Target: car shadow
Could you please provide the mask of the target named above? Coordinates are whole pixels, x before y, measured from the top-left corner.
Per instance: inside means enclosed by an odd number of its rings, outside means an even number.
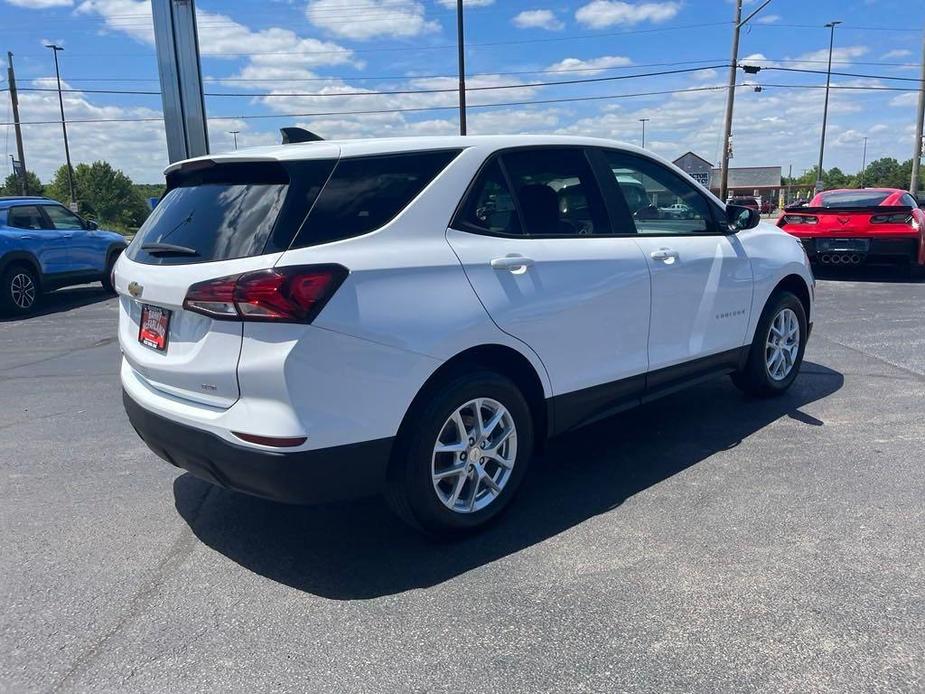
[[[38,304],[32,312],[24,316],[11,316],[0,314],[0,323],[5,322],[24,321],[61,312],[67,311],[115,298],[114,294],[105,290],[100,285],[91,285],[57,290],[40,296]]]
[[[868,282],[887,283],[918,284],[925,283],[925,274],[920,274],[916,276],[910,267],[902,265],[897,266],[881,265],[837,266],[829,266],[814,264],[812,268],[815,279],[833,281]]]
[[[202,542],[247,569],[272,580],[326,598],[340,600],[369,599],[435,585],[554,536],[593,517],[617,509],[623,501],[728,448],[785,415],[808,426],[825,426],[824,422],[799,411],[802,406],[829,396],[843,386],[843,374],[808,361],[790,391],[779,398],[763,400],[744,397],[726,378],[707,383],[551,441],[543,455],[532,462],[533,468],[511,509],[492,526],[478,535],[447,543],[431,541],[403,526],[378,499],[311,507],[286,506],[213,487],[186,473],[174,481],[175,508]]]

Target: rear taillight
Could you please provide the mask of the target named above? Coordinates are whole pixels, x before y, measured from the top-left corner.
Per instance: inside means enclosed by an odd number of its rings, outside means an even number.
[[[314,319],[347,276],[347,269],[339,265],[313,265],[276,268],[223,277],[194,284],[188,289],[183,308],[220,320],[267,321],[309,323]]]
[[[911,225],[913,221],[912,215],[908,213],[894,213],[892,214],[882,214],[874,215],[870,218],[870,222],[874,224],[902,224]]]
[[[783,215],[780,221],[780,225],[790,224],[799,225],[809,225],[818,224],[818,217],[809,215],[803,215],[791,214],[789,215]]]

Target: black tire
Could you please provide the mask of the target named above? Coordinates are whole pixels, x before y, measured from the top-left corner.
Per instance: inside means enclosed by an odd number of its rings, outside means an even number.
[[[104,290],[110,293],[116,293],[112,282],[112,272],[115,264],[121,254],[121,250],[111,251],[108,257],[104,274],[100,281]]]
[[[782,291],[771,296],[760,318],[746,363],[742,369],[731,376],[735,385],[748,394],[761,397],[769,397],[783,394],[792,384],[799,372],[804,355],[807,336],[807,319],[803,304],[793,293]],[[767,363],[766,351],[773,321],[782,312],[787,309],[793,311],[797,319],[799,330],[799,341],[797,355],[790,370],[785,377],[778,379],[771,376]]]
[[[40,293],[38,278],[33,270],[25,264],[13,264],[5,270],[0,278],[0,311],[7,315],[20,316],[29,314],[37,305]]]
[[[463,535],[484,527],[510,504],[524,478],[532,455],[534,430],[530,409],[521,392],[511,380],[495,372],[479,370],[455,374],[428,390],[412,407],[406,416],[396,441],[387,481],[386,498],[393,511],[408,524],[430,536],[445,538]],[[432,473],[434,447],[450,416],[458,409],[476,398],[490,398],[503,406],[511,416],[516,436],[516,451],[508,479],[496,496],[484,508],[470,512],[453,511],[438,496]]]

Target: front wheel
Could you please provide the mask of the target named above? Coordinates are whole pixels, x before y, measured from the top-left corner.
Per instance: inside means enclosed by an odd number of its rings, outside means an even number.
[[[0,279],[0,308],[5,313],[13,315],[27,315],[34,307],[39,297],[38,281],[33,271],[24,265],[14,265],[6,270]]]
[[[433,536],[455,536],[484,527],[510,503],[525,474],[533,450],[533,425],[529,407],[516,385],[500,374],[482,370],[455,375],[433,390],[410,410],[400,432],[387,486],[387,500],[394,511],[409,524]]]
[[[798,374],[803,358],[808,329],[805,310],[800,300],[790,292],[779,292],[770,298],[759,321],[746,363],[742,370],[733,374],[733,381],[742,390],[749,394],[766,397],[782,394],[790,387]]]

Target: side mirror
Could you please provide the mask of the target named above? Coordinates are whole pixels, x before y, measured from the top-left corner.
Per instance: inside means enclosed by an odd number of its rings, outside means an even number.
[[[97,222],[93,220],[85,220],[84,225],[85,223],[85,228],[88,230],[97,230],[99,227]]]
[[[737,232],[757,227],[761,220],[760,213],[753,209],[747,207],[735,205],[726,205],[726,221],[731,234]]]

